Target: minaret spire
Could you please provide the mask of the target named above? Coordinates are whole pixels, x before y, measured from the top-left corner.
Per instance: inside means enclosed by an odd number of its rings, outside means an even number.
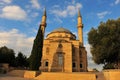
[[[78,10],[78,22],[77,26],[78,30],[78,38],[81,45],[82,47],[83,45],[83,26],[82,21],[82,17],[80,13],[80,10]]]
[[[47,16],[46,13],[46,9],[45,7],[43,14],[40,26],[43,34],[45,33],[45,29],[47,24],[46,23]]]
[[[44,8],[44,12],[43,16],[46,16],[46,8]]]
[[[79,8],[78,11],[78,17],[81,17],[80,10]]]

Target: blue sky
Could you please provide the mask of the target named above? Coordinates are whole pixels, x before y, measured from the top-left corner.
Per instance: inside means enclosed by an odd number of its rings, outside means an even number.
[[[101,67],[94,64],[91,58],[90,51],[90,47],[87,40],[87,33],[90,31],[91,27],[97,27],[101,21],[105,22],[106,20],[111,19],[116,19],[120,17],[120,0],[0,0],[0,47],[2,46],[6,46],[15,50],[16,54],[17,53],[20,51],[24,53],[24,54],[28,56],[30,55],[31,47],[32,49],[33,39],[35,38],[39,25],[41,21],[41,16],[42,18],[44,8],[46,7],[47,13],[47,21],[46,34],[59,27],[63,27],[68,29],[77,35],[77,17],[78,9],[80,9],[83,20],[84,27],[83,32],[84,39],[84,43],[88,52],[89,68],[94,68],[96,67],[100,69]]]

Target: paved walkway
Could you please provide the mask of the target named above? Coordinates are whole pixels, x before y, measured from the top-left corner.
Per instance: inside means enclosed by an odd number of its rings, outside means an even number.
[[[28,79],[20,77],[9,76],[9,75],[4,74],[0,74],[0,80],[35,80],[33,79]]]
[[[33,79],[29,79],[21,77],[12,76],[5,74],[0,74],[0,80],[35,80]],[[97,75],[97,79],[95,80],[105,80],[104,76],[102,72],[96,72],[95,74]]]
[[[101,72],[95,72],[96,76],[97,74],[97,79],[95,80],[105,80],[104,74]]]

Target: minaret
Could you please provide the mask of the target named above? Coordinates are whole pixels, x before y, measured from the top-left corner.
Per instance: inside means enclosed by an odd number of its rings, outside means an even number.
[[[47,16],[46,15],[46,9],[44,9],[44,12],[42,18],[41,25],[40,23],[41,29],[43,34],[45,33],[45,29],[47,24],[46,23]],[[45,35],[43,35],[43,36],[44,36]]]
[[[82,21],[82,17],[80,13],[80,9],[78,12],[78,22],[77,26],[78,30],[78,38],[81,45],[82,47],[83,45],[83,26]]]

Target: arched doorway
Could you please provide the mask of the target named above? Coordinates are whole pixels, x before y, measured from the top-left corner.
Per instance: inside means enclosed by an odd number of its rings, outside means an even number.
[[[61,52],[56,53],[58,54],[58,68],[60,72],[64,72],[64,54]]]

